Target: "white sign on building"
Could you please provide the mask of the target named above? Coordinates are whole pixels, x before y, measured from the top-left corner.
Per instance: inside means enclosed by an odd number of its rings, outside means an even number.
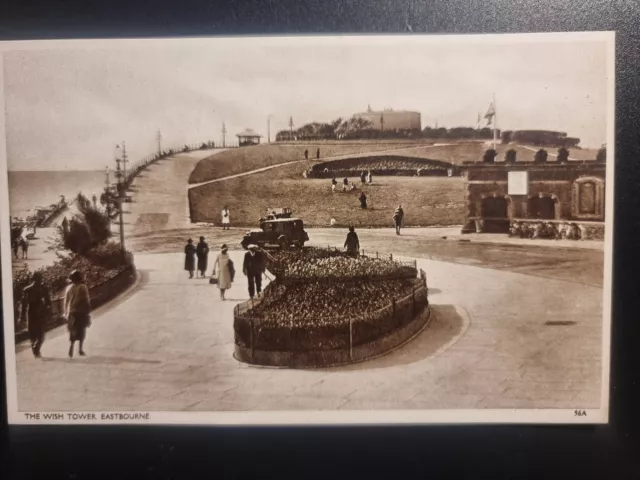
[[[528,171],[509,171],[508,174],[508,195],[528,195]]]

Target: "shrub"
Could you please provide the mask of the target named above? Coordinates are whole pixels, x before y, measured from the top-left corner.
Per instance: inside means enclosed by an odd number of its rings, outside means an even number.
[[[497,155],[497,151],[494,149],[489,149],[484,152],[483,157],[483,162],[486,163],[494,163],[495,159]]]
[[[545,163],[547,160],[548,155],[547,151],[543,149],[540,149],[535,153],[534,158],[534,162],[537,163]]]
[[[567,163],[569,160],[569,150],[564,147],[560,147],[562,148],[558,149],[557,156],[557,161],[561,163]]]
[[[606,147],[604,144],[598,151],[596,155],[596,161],[601,162],[605,162],[606,160]]]

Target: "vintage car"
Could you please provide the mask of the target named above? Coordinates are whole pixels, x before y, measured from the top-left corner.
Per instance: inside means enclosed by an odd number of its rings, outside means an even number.
[[[260,218],[260,229],[253,229],[246,233],[242,239],[241,244],[246,250],[250,244],[254,244],[262,248],[267,247],[278,247],[285,250],[291,246],[298,248],[303,247],[305,242],[309,240],[308,235],[304,229],[304,225],[301,219],[291,217],[292,213],[290,209],[280,209],[280,211],[270,209],[266,217]]]

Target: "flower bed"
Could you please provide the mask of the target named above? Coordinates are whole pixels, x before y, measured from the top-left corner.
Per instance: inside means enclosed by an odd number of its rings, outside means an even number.
[[[361,349],[360,359],[377,355],[405,341],[423,325],[428,315],[428,294],[424,273],[416,279],[416,272],[409,278],[394,278],[397,269],[408,268],[400,263],[387,259],[345,257],[342,252],[310,248],[309,251],[282,251],[273,254],[270,263],[280,267],[279,276],[265,289],[263,298],[237,306],[234,313],[234,327],[237,358],[248,363],[277,366],[322,366],[348,363],[354,360],[354,349]],[[298,271],[295,266],[299,263],[312,265],[309,276],[299,283],[287,283],[287,275]],[[361,268],[366,268],[370,279],[363,280]],[[322,281],[322,272],[332,281]],[[382,273],[375,270],[376,265],[380,266]],[[340,278],[339,272],[347,273]],[[359,281],[350,281],[357,277]]]
[[[448,175],[448,169],[455,169],[454,165],[444,161],[388,155],[367,157],[357,157],[324,162],[314,165],[308,173],[309,178],[329,178],[335,176],[359,176],[363,170],[367,172],[371,171],[374,176],[401,175],[415,175],[419,169],[421,175]]]

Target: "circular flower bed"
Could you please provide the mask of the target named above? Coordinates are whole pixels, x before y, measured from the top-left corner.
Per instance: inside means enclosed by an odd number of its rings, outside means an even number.
[[[262,297],[254,303],[248,302],[236,307],[234,323],[237,358],[248,363],[277,366],[323,366],[349,363],[381,354],[405,341],[422,328],[428,317],[428,300],[426,282],[424,278],[417,278],[416,268],[387,258],[364,257],[356,258],[348,257],[343,252],[326,249],[311,248],[302,250],[280,251],[270,255],[269,268],[276,273],[276,280],[267,286]]]

